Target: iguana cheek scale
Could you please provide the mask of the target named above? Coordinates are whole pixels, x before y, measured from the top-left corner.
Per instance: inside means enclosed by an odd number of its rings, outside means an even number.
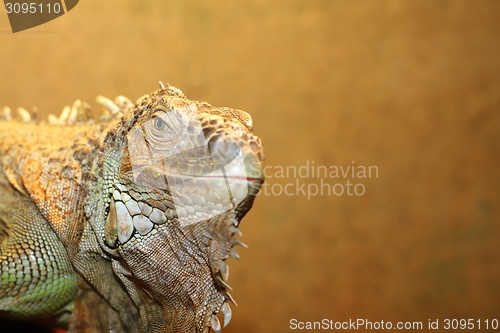
[[[0,315],[24,319],[57,319],[68,324],[70,332],[196,332],[221,331],[218,312],[225,325],[231,320],[229,273],[227,257],[240,258],[233,246],[245,245],[233,237],[241,234],[237,226],[251,207],[264,179],[261,167],[263,156],[260,139],[254,135],[251,116],[244,111],[214,107],[207,103],[188,100],[178,88],[160,85],[160,90],[142,97],[134,104],[121,95],[113,101],[99,96],[98,101],[108,112],[98,121],[91,120],[88,105],[80,101],[64,109],[60,117],[50,115],[47,123],[35,122],[25,110],[20,111],[22,122],[13,121],[9,107],[3,109],[4,122],[0,121]]]

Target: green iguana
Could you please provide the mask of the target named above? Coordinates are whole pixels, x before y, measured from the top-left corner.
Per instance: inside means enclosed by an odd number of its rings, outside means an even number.
[[[0,121],[0,316],[22,319],[53,318],[68,323],[69,332],[196,332],[221,331],[220,314],[225,326],[231,318],[230,301],[234,302],[229,294],[227,257],[239,257],[233,246],[244,244],[235,239],[240,221],[251,207],[264,179],[261,167],[263,157],[261,140],[252,134],[252,119],[248,113],[235,109],[214,107],[207,103],[188,100],[179,89],[160,83],[160,90],[139,99],[135,105],[121,95],[114,102],[100,96],[97,100],[109,110],[98,122],[88,119],[88,105],[79,101],[65,109],[60,117],[50,115],[47,123],[35,120],[23,109],[18,110],[23,121]],[[4,120],[11,120],[10,109],[4,108]]]

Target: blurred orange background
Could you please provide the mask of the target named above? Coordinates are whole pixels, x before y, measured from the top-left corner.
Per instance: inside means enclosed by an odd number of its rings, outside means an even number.
[[[290,319],[302,321],[365,319],[372,321],[422,321],[439,319],[442,332],[444,319],[500,319],[500,1],[309,0],[239,1],[178,0],[160,1],[134,0],[108,1],[82,0],[70,13],[41,26],[12,35],[6,14],[0,14],[0,106],[38,108],[41,114],[58,113],[79,97],[98,110],[95,97],[125,95],[133,100],[158,88],[159,79],[180,88],[189,98],[246,110],[254,116],[255,133],[262,138],[271,177],[278,166],[301,166],[313,161],[316,166],[378,166],[378,178],[323,178],[327,184],[363,183],[364,195],[278,195],[269,192],[287,184],[320,184],[321,178],[268,178],[268,193],[258,196],[254,208],[242,222],[243,240],[251,248],[240,250],[241,261],[231,260],[230,284],[239,307],[233,307],[233,319],[224,333],[290,332]]]

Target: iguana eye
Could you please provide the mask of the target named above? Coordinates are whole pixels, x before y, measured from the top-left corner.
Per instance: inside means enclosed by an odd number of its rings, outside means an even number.
[[[182,115],[174,111],[170,111],[166,112],[160,109],[153,114],[151,119],[144,124],[146,139],[154,149],[162,150],[169,149],[176,142],[177,142],[182,135],[186,130],[186,125],[184,122]]]
[[[158,116],[156,116],[153,120],[153,125],[155,129],[156,130],[160,131],[166,129],[167,126],[166,125],[164,121]]]
[[[171,141],[172,138],[176,128],[172,128],[171,120],[168,115],[169,114],[162,111],[158,111],[153,114],[152,118],[145,125],[146,131],[147,129],[149,139],[154,142],[158,144],[163,141]]]

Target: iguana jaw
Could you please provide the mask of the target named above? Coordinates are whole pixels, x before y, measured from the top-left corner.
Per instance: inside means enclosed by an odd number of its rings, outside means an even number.
[[[231,256],[239,259],[237,252],[233,249],[233,245],[245,245],[233,237],[239,234],[238,226],[241,219],[250,208],[263,180],[262,178],[251,178],[239,181],[248,182],[249,193],[245,199],[241,201],[237,207],[204,221],[182,225],[178,218],[162,223],[153,223],[154,227],[149,233],[142,235],[136,230],[128,241],[118,245],[117,251],[122,260],[118,261],[120,268],[115,270],[120,279],[133,283],[124,283],[139,309],[148,308],[149,310],[140,314],[144,323],[163,323],[165,330],[172,329],[185,322],[196,326],[182,327],[181,332],[202,332],[208,327],[212,327],[217,333],[221,326],[216,314],[222,312],[225,326],[231,318],[231,312],[228,302],[232,300],[227,282],[229,269],[225,259]],[[185,321],[185,316],[197,318],[193,321]],[[152,271],[157,273],[153,276],[147,273]],[[154,331],[153,327],[148,327],[148,331]]]
[[[120,278],[124,281],[128,291],[140,309],[147,308],[146,312],[141,312],[141,320],[145,323],[156,323],[163,327],[157,331],[190,332],[202,332],[211,325],[216,332],[219,325],[215,315],[219,312],[223,312],[225,325],[229,322],[231,316],[228,302],[232,299],[228,292],[228,268],[226,260],[229,256],[238,256],[232,249],[235,243],[234,232],[238,233],[231,216],[235,212],[228,212],[226,216],[221,216],[208,221],[189,225],[182,228],[177,225],[169,224],[160,225],[154,235],[141,239],[134,237],[127,243],[118,248],[120,255],[120,269],[116,270]],[[148,331],[155,332],[155,327],[148,327]],[[153,276],[149,274],[151,270],[157,273]],[[227,221],[233,221],[229,226]],[[190,317],[194,320],[185,320]]]

